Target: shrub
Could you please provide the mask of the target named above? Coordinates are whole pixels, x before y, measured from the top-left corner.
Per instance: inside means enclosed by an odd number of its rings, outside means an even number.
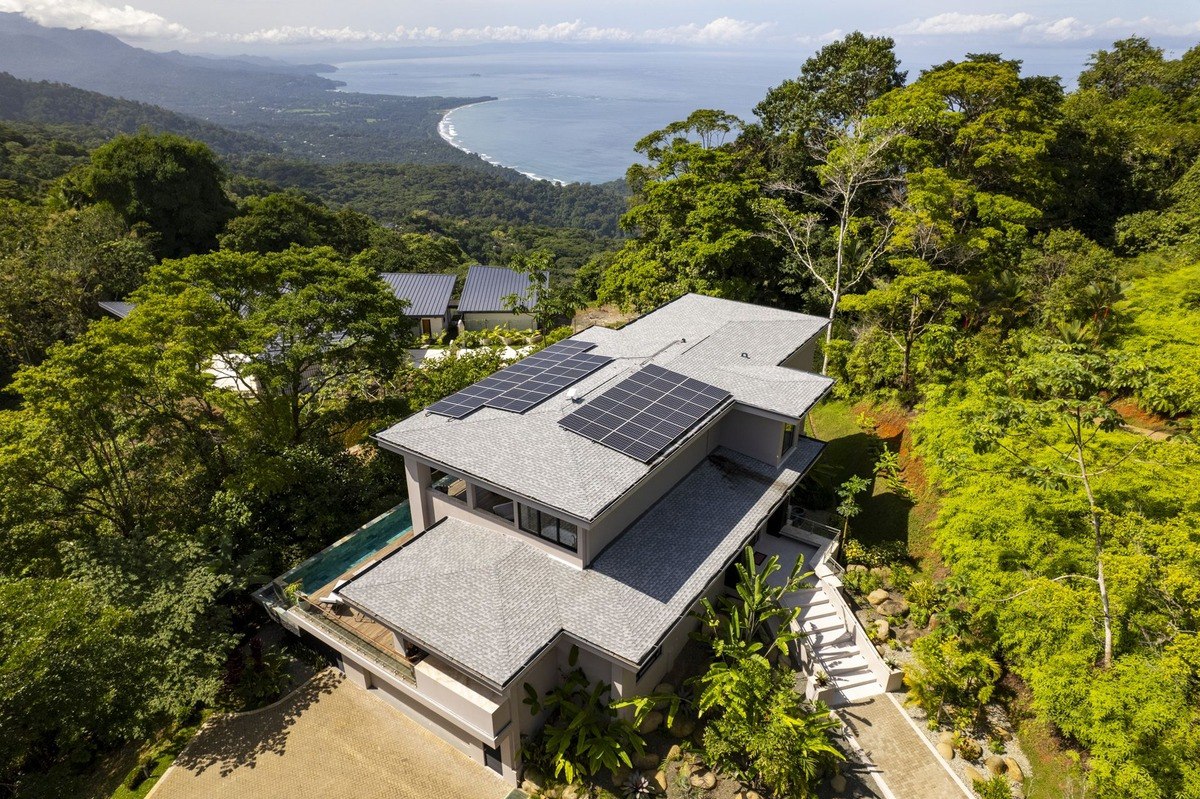
[[[922,708],[930,717],[940,720],[949,712],[962,711],[976,718],[990,699],[1000,674],[1000,665],[986,652],[969,648],[960,637],[941,633],[940,629],[934,634],[918,639],[913,648],[914,660],[906,669],[905,679],[909,686],[908,701]]]
[[[976,781],[973,787],[978,794],[983,799],[1012,799],[1013,795],[1012,787],[1008,780],[1002,775],[996,775],[984,781]]]

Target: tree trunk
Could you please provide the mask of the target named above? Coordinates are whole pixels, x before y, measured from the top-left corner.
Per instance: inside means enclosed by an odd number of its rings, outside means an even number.
[[[1113,638],[1111,610],[1103,567],[1103,542],[1099,512],[1095,502],[1084,460],[1082,447],[1077,445],[1078,458],[1081,477],[1089,505],[1089,509],[1094,536],[1094,546],[1097,559],[1097,583],[1102,606],[1104,633],[1104,642],[1103,665],[1106,669],[1111,667],[1113,658]]]

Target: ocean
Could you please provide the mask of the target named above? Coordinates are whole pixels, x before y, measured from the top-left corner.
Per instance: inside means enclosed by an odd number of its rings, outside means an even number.
[[[717,108],[752,120],[752,110],[770,88],[795,75],[813,50],[746,52],[726,50],[627,50],[518,48],[510,51],[440,53],[425,57],[339,63],[334,77],[345,82],[348,91],[416,96],[496,96],[498,100],[456,108],[445,115],[438,130],[447,141],[490,162],[516,169],[531,177],[559,182],[604,182],[623,178],[628,167],[641,157],[632,149],[640,138],[701,108]],[[1073,50],[1032,51],[1015,55],[1026,58],[1026,72],[1058,73],[1073,79],[1087,53]],[[950,52],[909,53],[905,65],[914,79],[922,66],[957,56]]]
[[[342,63],[333,78],[346,82],[349,91],[418,96],[496,96],[498,100],[461,107],[446,114],[439,129],[443,137],[455,146],[536,178],[565,182],[604,182],[623,178],[628,167],[640,158],[633,148],[638,139],[700,108],[718,108],[747,118],[769,88],[797,72],[806,55],[717,52],[588,52],[542,52],[496,53]]]

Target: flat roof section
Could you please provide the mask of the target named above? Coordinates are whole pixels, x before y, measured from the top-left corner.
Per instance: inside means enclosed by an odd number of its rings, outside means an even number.
[[[503,686],[562,631],[631,663],[640,663],[738,554],[760,524],[817,459],[825,444],[804,438],[779,470],[727,449],[718,448],[583,570],[571,566],[520,538],[448,517],[340,588],[338,593],[373,617],[409,635],[414,641],[496,686]]]

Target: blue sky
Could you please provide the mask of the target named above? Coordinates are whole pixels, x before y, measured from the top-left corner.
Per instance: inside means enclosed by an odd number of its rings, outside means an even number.
[[[996,2],[986,3],[821,1],[803,0],[746,0],[737,3],[712,0],[509,0],[439,0],[372,2],[307,0],[127,0],[0,0],[0,10],[21,12],[43,24],[104,30],[142,47],[191,51],[246,51],[283,55],[321,49],[407,45],[540,42],[810,50],[853,29],[894,36],[900,54],[916,54],[917,64],[978,50],[1001,51],[1048,65],[1077,63],[1080,55],[1133,33],[1145,35],[1175,54],[1200,41],[1200,3],[1162,0],[1074,2]]]

